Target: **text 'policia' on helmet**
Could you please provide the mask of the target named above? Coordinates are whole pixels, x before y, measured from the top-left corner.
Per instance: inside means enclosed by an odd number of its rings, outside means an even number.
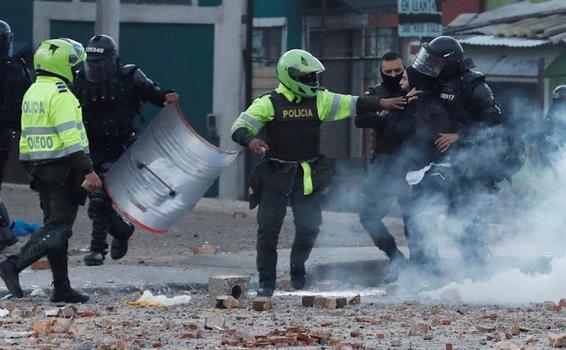
[[[84,62],[86,55],[83,46],[79,43],[73,40],[65,38],[53,39],[43,41],[39,46],[34,55],[34,70],[40,75],[49,75],[56,76],[64,80],[69,84],[73,82],[78,66]]]
[[[444,69],[450,66],[455,70],[460,67],[464,61],[464,51],[460,43],[452,37],[446,36],[441,36],[434,39],[430,42],[423,45],[417,55],[412,65],[417,71],[432,77],[438,77]]]
[[[85,65],[85,74],[88,81],[95,83],[107,80],[115,73],[118,67],[118,54],[117,45],[113,38],[107,35],[96,35],[90,39],[89,43],[86,48],[87,59]]]
[[[9,25],[7,22],[0,20],[0,58],[7,58],[11,56],[12,45],[13,41],[13,34]]]
[[[320,88],[319,80],[319,76],[325,69],[321,62],[315,57],[307,51],[297,49],[293,49],[283,54],[278,61],[276,70],[279,81],[296,95],[304,97],[314,97]]]

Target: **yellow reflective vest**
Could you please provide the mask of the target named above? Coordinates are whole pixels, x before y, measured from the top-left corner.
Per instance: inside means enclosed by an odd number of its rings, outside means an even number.
[[[44,76],[38,76],[36,81],[25,93],[22,104],[21,135],[19,146],[21,161],[39,161],[63,158],[73,153],[82,151],[89,154],[88,140],[82,120],[82,114],[79,102],[62,80],[56,77]]]

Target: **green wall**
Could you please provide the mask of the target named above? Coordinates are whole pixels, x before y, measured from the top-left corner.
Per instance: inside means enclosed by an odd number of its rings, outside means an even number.
[[[287,20],[287,49],[302,48],[302,39],[303,23],[302,23],[305,6],[305,1],[299,0],[254,0],[254,18],[279,17],[285,17]]]
[[[174,89],[180,96],[180,100],[183,112],[191,124],[201,136],[207,137],[206,122],[206,115],[212,111],[213,95],[214,29],[214,25],[121,23],[120,28],[120,35],[119,52],[122,63],[136,63],[149,78],[159,83],[163,89]],[[64,21],[51,21],[51,37],[67,36],[81,42],[86,45],[94,30],[94,24],[90,22]],[[146,123],[158,112],[159,108],[146,103],[141,111]],[[206,194],[210,196],[217,194],[217,186]]]

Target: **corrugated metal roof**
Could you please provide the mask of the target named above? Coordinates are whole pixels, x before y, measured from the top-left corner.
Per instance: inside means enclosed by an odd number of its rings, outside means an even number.
[[[543,16],[552,15],[550,14],[566,11],[566,0],[549,0],[551,1],[539,2],[522,1],[478,14],[465,25],[484,25],[489,22],[516,18],[521,17],[530,17],[539,14]]]
[[[474,57],[474,61],[477,69],[487,75],[494,76],[537,77],[539,73],[539,58],[527,57],[519,55],[508,56],[504,55],[499,56],[485,55],[486,56]]]
[[[469,18],[469,14],[465,14],[463,18],[454,20],[447,28],[447,32],[457,36],[479,34],[486,36],[486,38],[473,37],[464,39],[471,45],[497,45],[513,47],[532,47],[549,43],[558,44],[566,44],[566,0],[553,0],[536,4],[528,1],[524,1],[480,14],[476,16],[462,25],[465,19]],[[516,40],[497,40],[497,38],[506,39],[518,39]],[[457,24],[456,28],[452,23]]]
[[[511,38],[499,37],[491,35],[476,35],[465,38],[457,38],[460,43],[469,45],[488,46],[499,46],[514,47],[518,48],[523,47],[535,47],[550,44],[549,40],[534,39],[516,38]]]

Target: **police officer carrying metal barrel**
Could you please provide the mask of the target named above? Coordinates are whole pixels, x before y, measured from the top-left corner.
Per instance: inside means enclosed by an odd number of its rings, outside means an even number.
[[[13,34],[9,25],[4,21],[0,20],[0,189],[4,174],[4,169],[9,157],[10,150],[10,146],[16,135],[16,130],[20,130],[21,102],[24,94],[31,84],[31,78],[26,68],[23,59],[12,57]],[[0,250],[17,242],[17,238],[10,229],[10,221],[7,210],[0,198]]]
[[[258,155],[265,155],[265,159],[255,168],[250,179],[250,203],[252,207],[259,204],[258,212],[257,265],[260,287],[257,295],[271,297],[274,291],[276,280],[277,248],[278,237],[289,201],[293,210],[296,231],[290,258],[290,272],[292,285],[296,289],[302,289],[305,284],[305,263],[309,256],[318,234],[321,221],[321,191],[329,184],[333,171],[330,163],[320,152],[320,126],[322,122],[336,121],[371,111],[378,111],[380,98],[372,96],[359,97],[334,93],[319,86],[319,74],[324,71],[324,67],[319,60],[306,51],[294,49],[287,52],[279,59],[276,70],[280,85],[274,90],[256,99],[235,121],[232,128],[232,139]],[[265,129],[265,140],[258,138],[258,131]]]
[[[72,234],[72,226],[76,218],[78,206],[84,204],[86,195],[83,189],[91,191],[101,187],[101,181],[94,171],[89,155],[88,140],[83,124],[80,105],[69,89],[74,79],[77,65],[84,61],[85,55],[82,45],[70,39],[53,39],[42,42],[34,56],[34,67],[38,78],[27,91],[23,99],[22,108],[20,148],[20,159],[31,177],[31,188],[39,193],[40,203],[44,216],[44,226],[35,232],[18,253],[9,257],[0,264],[0,276],[13,296],[20,298],[24,295],[19,282],[19,272],[46,255],[52,271],[54,289],[50,299],[54,302],[86,302],[89,298],[72,289],[68,277],[68,240]]]
[[[166,103],[174,103],[178,100],[175,92],[164,92],[134,64],[120,64],[117,43],[108,35],[97,35],[90,39],[86,50],[87,56],[84,71],[79,72],[73,89],[82,106],[86,129],[90,142],[91,156],[97,173],[103,176],[134,140],[136,131],[135,123],[142,103],[148,101],[157,106],[162,106]],[[120,259],[127,253],[128,241],[134,230],[133,225],[123,219],[119,213],[113,208],[112,203],[105,191],[101,190],[90,194],[88,214],[92,221],[92,237],[90,251],[84,258],[85,264],[91,266],[103,265],[107,249],[107,234],[113,237],[111,245],[111,258]]]

